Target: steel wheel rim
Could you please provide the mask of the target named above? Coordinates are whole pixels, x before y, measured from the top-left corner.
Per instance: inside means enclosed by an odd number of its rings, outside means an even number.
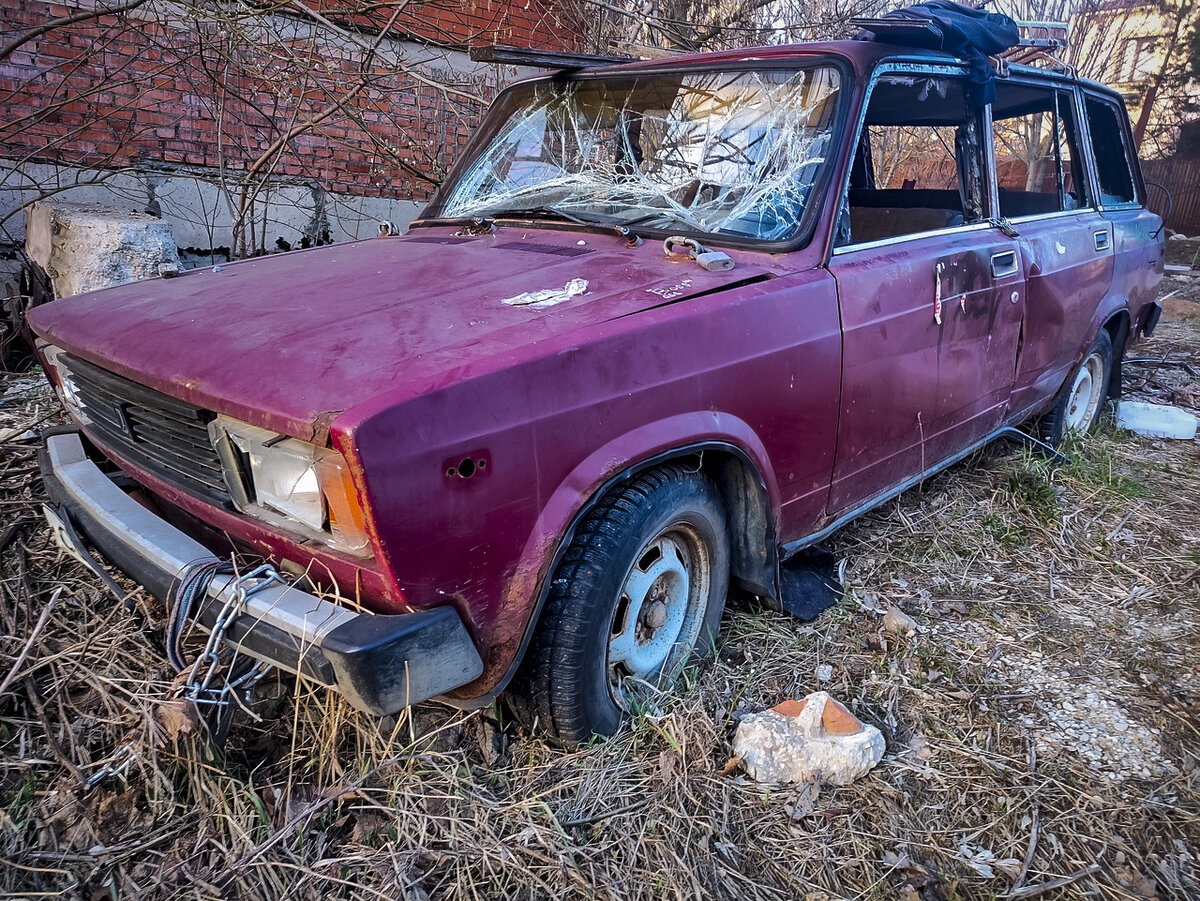
[[[1072,386],[1066,410],[1064,423],[1066,431],[1075,432],[1085,432],[1095,420],[1102,398],[1104,361],[1100,354],[1093,353],[1083,363]]]
[[[655,685],[675,675],[687,660],[700,634],[711,585],[711,562],[709,548],[698,531],[691,524],[675,523],[662,530],[640,548],[623,579],[609,632],[605,664],[609,690],[616,702],[623,707],[627,705],[631,682]]]

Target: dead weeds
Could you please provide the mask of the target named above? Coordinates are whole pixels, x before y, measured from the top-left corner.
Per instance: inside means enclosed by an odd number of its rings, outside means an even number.
[[[84,567],[58,552],[40,518],[35,445],[26,430],[55,417],[53,399],[36,379],[7,378],[0,423],[0,895],[77,898],[761,898],[765,899],[1194,898],[1200,895],[1200,444],[1133,437],[1109,429],[1068,449],[1074,464],[1061,467],[998,445],[840,532],[832,549],[846,561],[847,599],[813,625],[742,608],[728,614],[715,661],[689,670],[678,696],[644,712],[617,739],[567,754],[519,731],[500,707],[466,714],[431,704],[383,721],[360,715],[334,696],[284,678],[261,684],[254,714],[235,722],[224,759],[215,760],[168,698],[172,675],[161,652],[162,606],[137,591],[131,616]],[[888,752],[878,770],[849,788],[766,788],[723,769],[740,715],[826,688],[888,737]],[[1186,403],[1200,383],[1180,369],[1140,367],[1126,381],[1144,399]],[[1167,322],[1146,352],[1200,364],[1200,326]],[[893,605],[917,621],[919,631],[902,638],[881,627],[882,613]]]

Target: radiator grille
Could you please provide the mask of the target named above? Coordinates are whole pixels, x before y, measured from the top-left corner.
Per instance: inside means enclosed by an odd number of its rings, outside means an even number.
[[[90,429],[96,439],[130,461],[184,491],[224,507],[233,508],[219,457],[209,438],[207,426],[215,414],[167,396],[71,356],[61,355],[59,360],[76,390],[78,400],[92,422]]]

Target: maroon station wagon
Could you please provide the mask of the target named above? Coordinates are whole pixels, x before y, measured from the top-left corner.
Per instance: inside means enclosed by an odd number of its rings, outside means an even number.
[[[244,652],[338,689],[358,708],[384,715],[433,696],[467,707],[488,704],[505,690],[543,730],[568,741],[613,733],[639,686],[665,684],[693,654],[710,650],[731,587],[779,603],[781,563],[864,512],[1025,422],[1050,443],[1093,425],[1120,384],[1121,357],[1131,340],[1154,329],[1163,254],[1162,221],[1149,210],[1126,112],[1113,90],[1043,68],[1004,66],[991,104],[975,105],[964,62],[943,53],[859,41],[767,48],[597,68],[526,81],[503,91],[459,164],[409,233],[238,262],[57,301],[29,314],[46,370],[78,429],[49,436],[42,457],[55,520],[160,596],[189,600],[198,622]],[[265,556],[285,578],[251,577],[214,564],[235,551]]]

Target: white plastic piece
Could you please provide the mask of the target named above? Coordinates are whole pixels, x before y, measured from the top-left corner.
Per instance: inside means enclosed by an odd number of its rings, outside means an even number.
[[[785,702],[775,708],[745,717],[738,726],[732,751],[749,775],[757,781],[776,783],[794,783],[814,781],[843,785],[852,783],[879,764],[887,744],[878,728],[864,724],[826,692],[817,691],[798,701]]]
[[[1197,417],[1177,407],[1132,401],[1119,401],[1117,409],[1116,424],[1120,427],[1139,434],[1156,437],[1182,439],[1196,438],[1198,427]]]

